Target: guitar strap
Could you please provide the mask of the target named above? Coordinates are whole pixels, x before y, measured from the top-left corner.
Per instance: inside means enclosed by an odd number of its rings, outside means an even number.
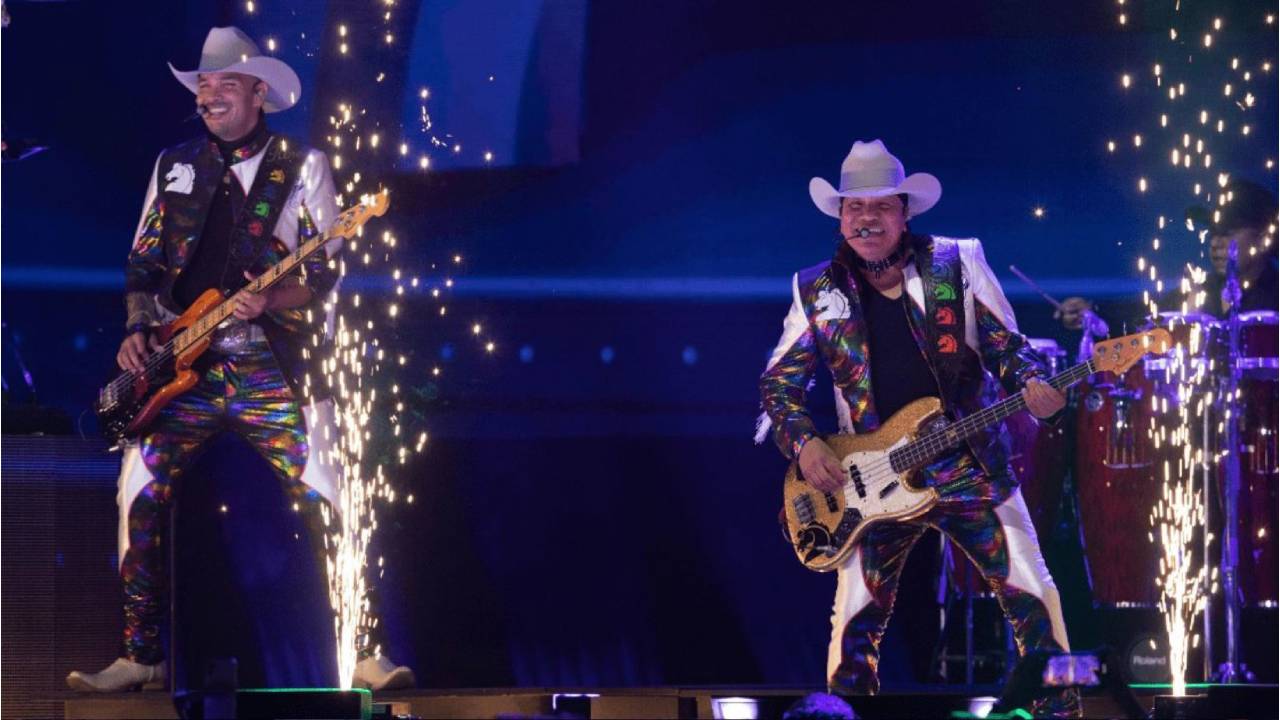
[[[299,144],[284,142],[282,136],[275,136],[270,141],[253,183],[236,219],[231,233],[228,278],[242,278],[245,271],[249,271],[266,248],[300,171],[300,155],[295,149]]]
[[[940,376],[953,385],[964,373],[965,324],[963,279],[958,244],[951,240],[932,238],[919,252],[917,265],[923,281],[926,326],[925,331],[930,359]]]

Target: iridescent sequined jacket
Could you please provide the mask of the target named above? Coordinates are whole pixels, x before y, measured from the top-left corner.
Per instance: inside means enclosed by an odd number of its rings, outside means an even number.
[[[755,440],[761,443],[771,430],[775,442],[787,458],[797,458],[802,446],[818,433],[805,407],[806,391],[820,362],[832,373],[840,432],[866,433],[876,429],[885,418],[878,417],[872,392],[865,321],[860,306],[858,282],[846,244],[842,243],[833,259],[794,274],[792,288],[793,302],[780,339],[759,382],[763,410]],[[904,267],[904,286],[910,300],[908,317],[914,337],[939,383],[939,393],[948,417],[953,421],[981,409],[989,371],[1009,393],[1018,392],[1028,378],[1045,376],[1047,370],[1016,327],[1013,312],[983,254],[978,240],[935,237],[916,237],[925,251],[942,250],[942,243],[955,243],[954,262],[961,263],[964,314],[964,342],[957,367],[943,371],[928,351],[923,272],[938,271],[921,261],[926,253],[916,252],[915,261]],[[989,478],[1009,475],[1007,440],[998,426],[968,439],[968,447]]]
[[[163,151],[157,159],[125,271],[127,326],[168,322],[181,312],[172,295],[175,281],[195,253],[215,189],[228,168],[213,142],[203,136]],[[288,182],[289,173],[271,171],[270,177],[258,178],[266,148],[246,157],[237,157],[230,170],[247,194],[261,178],[271,201],[284,203],[269,240],[251,271],[258,274],[291,253],[301,242],[329,228],[338,214],[334,184],[325,154],[278,135],[271,142],[283,140],[297,169]],[[326,296],[336,285],[338,275],[330,261],[342,249],[340,238],[326,244],[327,259],[318,253],[305,262],[300,279],[312,292],[311,302],[300,307],[267,311],[252,323],[262,326],[277,362],[299,400],[310,392],[306,379],[315,358],[309,356],[316,331],[307,316],[323,315]]]

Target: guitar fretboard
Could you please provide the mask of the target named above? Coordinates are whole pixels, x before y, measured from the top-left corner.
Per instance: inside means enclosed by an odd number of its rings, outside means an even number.
[[[890,461],[894,472],[901,473],[923,466],[946,450],[956,447],[959,443],[984,429],[1001,421],[1011,415],[1026,408],[1025,400],[1020,392],[942,429],[925,435],[910,443],[890,453]],[[1091,359],[1050,378],[1047,383],[1059,391],[1064,390],[1095,372],[1095,362]]]
[[[243,290],[254,294],[261,293],[289,274],[310,256],[322,248],[332,239],[332,230],[306,241],[280,261],[245,286]],[[229,298],[195,322],[184,332],[174,338],[174,352],[180,355],[188,348],[211,333],[223,322],[233,315],[235,303]]]

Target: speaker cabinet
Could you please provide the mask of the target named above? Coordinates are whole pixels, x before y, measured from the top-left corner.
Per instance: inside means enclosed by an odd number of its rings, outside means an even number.
[[[0,680],[4,687],[4,717],[61,717],[66,674],[73,669],[99,670],[121,653],[122,593],[118,577],[116,551],[116,482],[121,456],[108,452],[102,440],[67,437],[4,436],[0,448],[0,520],[4,557],[0,567],[0,592],[4,621],[0,629]]]

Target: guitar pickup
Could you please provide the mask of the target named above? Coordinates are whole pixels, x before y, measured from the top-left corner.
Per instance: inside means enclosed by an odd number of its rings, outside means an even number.
[[[856,493],[858,494],[859,498],[865,499],[867,495],[866,488],[859,469],[855,466],[850,466],[849,471],[850,477]]]
[[[879,498],[884,499],[898,489],[899,485],[899,482],[895,480],[887,484],[879,493]]]
[[[799,520],[802,524],[807,524],[815,521],[815,514],[812,500],[806,495],[802,495],[793,499],[793,506]]]

